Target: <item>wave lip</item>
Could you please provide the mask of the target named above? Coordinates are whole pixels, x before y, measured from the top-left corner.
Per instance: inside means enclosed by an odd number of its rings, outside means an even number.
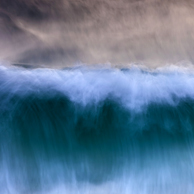
[[[30,95],[45,96],[49,97],[59,93],[68,97],[71,101],[85,105],[92,103],[98,103],[103,101],[108,98],[113,98],[121,102],[126,107],[136,110],[150,103],[161,103],[176,104],[178,99],[183,99],[187,98],[194,99],[194,88],[193,90],[194,77],[193,73],[189,73],[181,72],[180,69],[173,72],[164,70],[165,71],[143,71],[140,69],[129,69],[127,70],[111,69],[94,70],[82,68],[78,69],[60,70],[40,69],[28,71],[29,70],[21,70],[1,69],[0,72],[1,77],[0,80],[0,84],[1,94],[7,93],[8,100],[13,95],[25,96]]]

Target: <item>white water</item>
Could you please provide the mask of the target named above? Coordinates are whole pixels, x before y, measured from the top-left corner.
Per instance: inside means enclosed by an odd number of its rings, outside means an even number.
[[[51,96],[56,94],[57,91],[69,97],[73,101],[81,104],[85,106],[91,103],[98,103],[110,97],[117,99],[126,107],[137,110],[150,103],[155,102],[160,103],[177,104],[176,99],[189,98],[194,99],[194,73],[188,69],[175,67],[171,67],[156,70],[151,73],[149,71],[143,72],[137,68],[132,68],[128,71],[122,71],[118,69],[96,69],[82,68],[66,70],[36,69],[38,70],[11,69],[2,67],[0,69],[0,91],[3,92],[9,91],[10,96],[6,100],[12,97],[13,94],[26,95],[33,93],[40,94],[46,93]]]

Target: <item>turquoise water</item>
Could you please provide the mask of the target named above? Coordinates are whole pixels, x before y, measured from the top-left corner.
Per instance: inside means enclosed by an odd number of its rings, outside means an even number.
[[[0,183],[0,193],[107,193],[186,193],[191,193],[194,189],[194,160],[193,156],[194,124],[194,73],[179,68],[149,71],[136,68],[126,69],[100,68],[76,68],[60,70],[41,69],[29,70],[6,68],[2,66],[0,70]]]

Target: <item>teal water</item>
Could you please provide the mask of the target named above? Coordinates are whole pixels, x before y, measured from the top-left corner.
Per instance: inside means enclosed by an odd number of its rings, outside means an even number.
[[[129,69],[96,69],[82,68],[58,70],[41,69],[33,70],[12,69],[1,67],[0,72],[0,185],[0,193],[109,193],[192,193],[194,189],[194,160],[193,156],[194,124],[194,73],[179,69],[147,71],[135,68]]]

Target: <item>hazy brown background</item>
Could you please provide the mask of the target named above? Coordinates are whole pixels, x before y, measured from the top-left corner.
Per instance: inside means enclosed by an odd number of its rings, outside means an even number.
[[[188,60],[194,63],[194,0],[0,0],[0,60],[17,66],[19,65],[27,67],[64,67],[80,62],[89,64],[104,63],[109,62],[114,65],[126,65],[133,62],[141,62],[151,66],[164,65],[168,63],[176,63],[184,60]]]

